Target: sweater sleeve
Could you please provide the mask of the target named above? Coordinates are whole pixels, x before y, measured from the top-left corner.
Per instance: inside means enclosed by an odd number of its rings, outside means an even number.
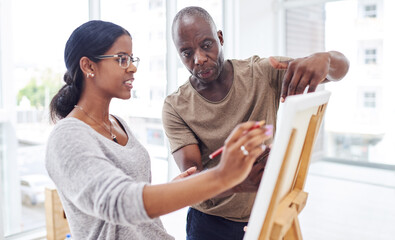
[[[114,224],[125,225],[136,224],[150,220],[145,210],[143,202],[143,189],[147,182],[137,182],[127,175],[112,162],[103,152],[100,141],[87,131],[88,126],[79,126],[82,124],[72,124],[58,124],[54,129],[49,138],[47,147],[46,166],[48,173],[55,183],[66,204],[71,208],[77,208],[80,213],[104,220]]]

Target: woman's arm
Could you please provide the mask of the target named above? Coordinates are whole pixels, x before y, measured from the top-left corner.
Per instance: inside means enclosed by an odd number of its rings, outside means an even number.
[[[195,204],[215,196],[240,183],[246,178],[249,173],[256,158],[263,152],[262,145],[265,140],[269,137],[265,135],[263,128],[256,129],[247,133],[245,132],[256,122],[249,122],[238,125],[225,142],[225,147],[221,157],[220,163],[215,167],[195,175],[169,183],[157,185],[148,185],[144,187],[143,194],[143,198],[144,206],[148,215],[153,218],[169,213],[187,206]],[[245,146],[249,153],[246,157],[241,150],[241,146]]]

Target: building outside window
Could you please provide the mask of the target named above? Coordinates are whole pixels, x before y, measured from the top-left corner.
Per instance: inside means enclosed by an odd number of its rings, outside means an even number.
[[[376,64],[377,62],[377,50],[375,49],[365,49],[365,64]]]
[[[341,161],[385,167],[395,165],[391,150],[395,141],[395,129],[392,124],[395,117],[391,90],[395,88],[395,83],[392,79],[391,63],[395,50],[392,44],[395,40],[394,32],[389,27],[395,20],[392,13],[395,9],[392,0],[349,0],[310,5],[286,9],[283,29],[286,37],[283,56],[300,57],[319,51],[338,50],[349,58],[351,67],[347,77],[339,83],[324,85],[332,93],[319,143],[322,159]],[[62,83],[61,79],[65,71],[63,59],[64,45],[72,30],[89,19],[88,1],[70,0],[66,1],[34,0],[0,0],[9,3],[12,28],[12,47],[12,55],[8,64],[12,64],[12,81],[0,78],[0,114],[4,113],[5,80],[7,83],[7,91],[12,91],[15,104],[9,120],[0,115],[0,169],[3,211],[3,225],[0,229],[7,236],[44,227],[45,223],[43,203],[23,201],[21,179],[28,175],[45,175],[44,160],[46,138],[52,127],[48,122],[48,103],[55,91]],[[168,173],[162,169],[168,168],[168,152],[161,122],[161,111],[169,79],[165,79],[169,70],[160,64],[166,65],[168,40],[165,33],[167,18],[167,0],[142,1],[138,0],[101,0],[101,19],[117,23],[129,30],[133,38],[134,54],[141,59],[131,99],[126,101],[113,101],[110,111],[126,120],[136,136],[148,150],[152,159],[153,183],[168,181]],[[175,2],[175,12],[188,5],[198,5],[208,10],[217,24],[218,29],[222,29],[222,0],[180,0]],[[189,73],[177,57],[174,81],[178,86],[187,81]],[[0,71],[4,71],[4,62],[0,62]],[[11,81],[14,88],[8,88]],[[293,1],[303,5],[302,1]],[[3,27],[0,34],[4,36]],[[0,8],[8,5],[0,4]]]
[[[395,111],[392,90],[395,86],[392,75],[395,35],[393,30],[395,3],[391,0],[365,0],[327,1],[318,3],[289,0],[284,2],[286,21],[286,37],[286,50],[285,55],[294,54],[293,56],[302,57],[311,53],[311,47],[316,47],[313,51],[323,51],[336,50],[342,52],[350,60],[350,69],[345,78],[337,83],[328,83],[323,86],[332,93],[327,109],[321,132],[323,136],[323,154],[310,167],[310,186],[316,185],[318,189],[324,189],[319,197],[313,191],[309,194],[308,209],[303,210],[300,222],[304,239],[393,239],[394,233],[390,226],[394,219],[394,212],[392,207],[394,185],[386,186],[387,182],[394,182],[387,176],[394,176],[395,162],[392,151],[395,140]],[[355,204],[360,207],[369,206],[370,211],[359,212],[359,208],[352,209]],[[324,38],[320,47],[316,45],[320,35]],[[317,208],[312,207],[313,197],[317,200]],[[392,202],[375,201],[388,197]],[[330,209],[327,213],[321,212],[326,206]],[[310,22],[313,18],[317,25],[311,26]],[[342,216],[333,221],[333,216]],[[378,209],[372,210],[378,204]],[[380,211],[383,206],[386,210]],[[320,228],[324,224],[326,228]]]
[[[357,13],[358,6],[373,2],[361,1],[340,1],[326,4],[326,49],[336,49],[342,52],[349,58],[351,65],[349,72],[344,80],[339,85],[327,84],[326,88],[334,92],[325,123],[327,146],[326,156],[345,160],[366,162],[374,164],[379,163],[394,166],[395,163],[389,152],[391,148],[387,148],[394,137],[394,128],[385,120],[393,117],[391,112],[384,109],[392,108],[385,99],[389,99],[391,94],[387,91],[393,87],[390,73],[384,69],[391,68],[390,63],[395,50],[388,44],[395,40],[395,33],[386,27],[389,23],[394,21],[393,14],[386,14],[389,10],[383,12],[381,20],[373,22],[361,21],[355,21],[359,17],[351,13]],[[389,3],[386,1],[377,1],[381,6]],[[380,106],[378,100],[379,95],[375,89],[380,89]],[[341,36],[341,42],[334,36]],[[343,154],[349,152],[349,158]],[[380,9],[372,7],[368,9]],[[337,154],[343,152],[342,156]],[[347,149],[352,149],[351,153]]]
[[[371,4],[369,5],[365,5],[364,8],[364,17],[367,18],[376,18],[377,16],[377,6],[375,4]]]
[[[364,95],[364,107],[369,108],[375,108],[376,106],[376,93],[374,92],[365,92]]]

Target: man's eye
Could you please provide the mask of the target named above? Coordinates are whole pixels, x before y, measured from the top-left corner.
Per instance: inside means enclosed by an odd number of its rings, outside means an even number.
[[[190,56],[190,52],[184,51],[183,53],[182,51],[182,56],[185,57],[189,57]]]
[[[211,47],[212,43],[210,42],[208,42],[203,45],[203,49],[207,49]]]

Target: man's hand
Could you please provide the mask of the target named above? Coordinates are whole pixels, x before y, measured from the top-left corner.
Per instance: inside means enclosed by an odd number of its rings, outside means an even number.
[[[339,52],[332,51],[330,52],[326,52],[316,53],[309,56],[288,61],[279,61],[272,57],[269,58],[269,61],[272,66],[277,69],[286,69],[286,72],[284,76],[281,94],[281,102],[284,102],[285,98],[291,95],[302,94],[308,86],[308,92],[314,92],[319,84],[325,81],[337,81],[343,78],[347,72],[349,67],[349,61]]]
[[[241,183],[233,188],[232,187],[233,192],[255,192],[258,190],[264,170],[268,157],[271,148],[267,146],[265,146],[265,150],[264,151],[257,159],[252,168],[250,173],[246,179]]]
[[[182,179],[187,177],[195,173],[197,169],[195,166],[193,167],[188,168],[186,171],[185,171],[180,174],[171,181],[173,181]]]

